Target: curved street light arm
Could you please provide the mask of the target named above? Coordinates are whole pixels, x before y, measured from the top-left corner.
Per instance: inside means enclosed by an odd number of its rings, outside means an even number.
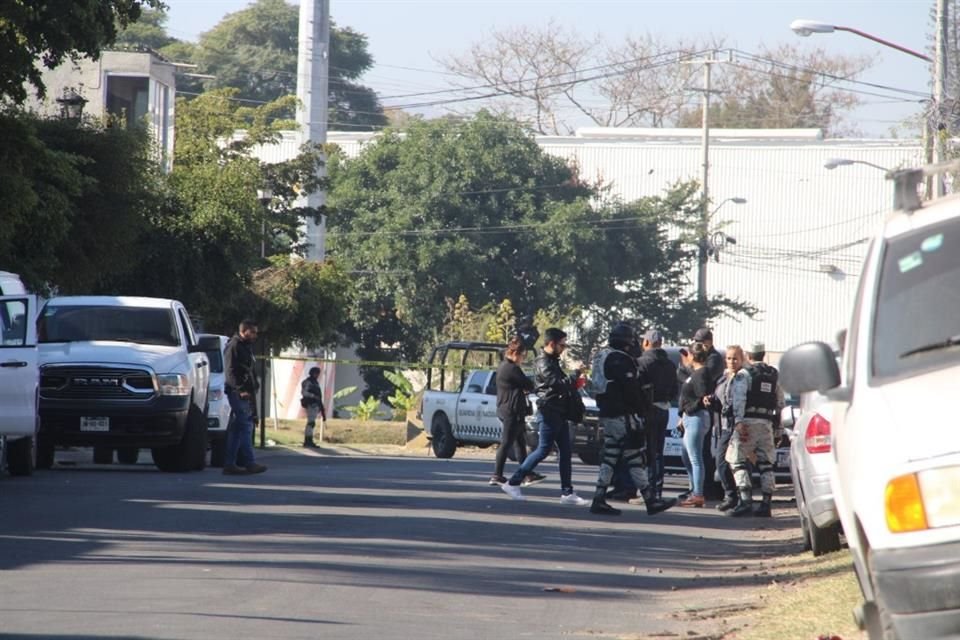
[[[888,47],[895,49],[926,61],[932,63],[933,59],[926,55],[908,48],[854,28],[834,25],[834,29],[841,31],[846,31],[854,34],[874,41]]]

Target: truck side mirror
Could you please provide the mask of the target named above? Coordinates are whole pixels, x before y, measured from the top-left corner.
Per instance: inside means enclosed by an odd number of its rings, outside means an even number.
[[[791,394],[798,394],[814,391],[824,393],[841,385],[840,373],[833,350],[829,345],[822,342],[810,342],[793,347],[784,354],[780,361],[780,385]]]
[[[188,352],[193,353],[215,351],[220,351],[220,339],[216,336],[199,337],[196,344],[189,347]]]

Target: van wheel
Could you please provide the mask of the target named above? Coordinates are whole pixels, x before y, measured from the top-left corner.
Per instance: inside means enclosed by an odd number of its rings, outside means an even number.
[[[11,442],[7,441],[7,463],[10,474],[14,476],[31,476],[34,469],[34,439],[30,437],[26,437]]]
[[[132,465],[137,463],[139,456],[139,448],[135,447],[122,447],[117,449],[117,461],[122,464]]]
[[[441,413],[435,416],[432,422],[431,431],[432,438],[431,442],[433,451],[437,458],[452,458],[455,453],[457,445],[453,435],[450,423],[445,414]]]
[[[93,448],[93,460],[94,464],[112,464],[114,451],[113,448],[98,446]]]
[[[838,527],[836,523],[824,528],[819,527],[811,520],[807,520],[807,526],[809,533],[810,548],[814,556],[818,556],[828,553],[838,551],[841,547]]]

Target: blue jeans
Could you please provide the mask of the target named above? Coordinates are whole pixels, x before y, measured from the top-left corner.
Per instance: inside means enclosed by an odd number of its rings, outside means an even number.
[[[710,426],[710,415],[705,411],[700,411],[693,415],[684,415],[682,420],[684,428],[682,459],[689,478],[692,495],[703,497],[704,491],[705,467],[703,457],[703,449],[704,441]]]
[[[227,431],[225,451],[224,466],[229,467],[233,466],[246,467],[255,463],[252,441],[254,427],[252,405],[253,397],[241,398],[236,391],[230,390],[226,392],[229,404],[233,413],[233,419],[229,425]]]
[[[520,485],[524,477],[531,472],[548,454],[555,443],[558,450],[558,459],[562,493],[572,492],[572,454],[569,427],[568,423],[565,419],[552,416],[548,417],[538,412],[536,416],[539,432],[539,441],[537,449],[527,456],[523,462],[510,479],[509,484],[516,486]]]

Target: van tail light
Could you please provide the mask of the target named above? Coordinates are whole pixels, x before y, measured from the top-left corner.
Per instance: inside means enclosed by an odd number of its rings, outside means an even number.
[[[830,422],[819,414],[814,414],[807,426],[804,441],[806,450],[810,453],[823,453],[830,452],[831,448],[831,427]]]

